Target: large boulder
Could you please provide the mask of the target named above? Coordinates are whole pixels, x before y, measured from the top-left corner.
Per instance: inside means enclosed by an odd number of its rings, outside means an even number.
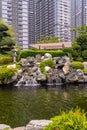
[[[7,68],[16,68],[16,64],[11,64],[13,65],[8,65]]]
[[[32,122],[31,120],[27,126],[26,125],[26,130],[43,130],[44,126],[45,127],[50,123],[52,122],[49,120],[32,120]]]
[[[12,130],[10,126],[5,124],[0,124],[0,130],[6,130],[4,129],[8,130]]]
[[[70,69],[71,68],[67,65],[66,64],[63,68],[63,71],[65,75],[69,73]]]
[[[83,62],[84,66],[84,69],[87,69],[87,62]]]
[[[18,128],[14,128],[13,130],[25,130],[25,127],[16,127]]]
[[[87,83],[87,75],[84,75],[84,82]]]
[[[52,60],[52,55],[48,53],[45,53],[44,57],[45,59],[49,59]]]
[[[45,66],[45,70],[46,72],[50,72],[51,71],[51,67],[47,66]]]

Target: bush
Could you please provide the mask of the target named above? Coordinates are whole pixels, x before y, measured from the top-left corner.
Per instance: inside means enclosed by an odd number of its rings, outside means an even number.
[[[51,60],[46,60],[41,62],[39,68],[40,66],[40,70],[42,73],[47,75],[45,71],[45,66],[53,67],[54,66],[54,62]]]
[[[71,66],[75,69],[84,69],[84,64],[81,62],[75,61],[71,63]]]
[[[67,54],[61,50],[57,50],[53,51],[54,50],[50,51],[52,50],[48,51],[50,50],[22,50],[20,53],[20,58],[25,58],[29,56],[34,56],[34,57],[38,54],[42,55],[42,57],[45,53],[49,53],[54,57],[58,57],[59,56],[61,57]]]
[[[52,121],[52,123],[51,123],[42,130],[87,130],[87,121],[86,112],[85,114],[83,110],[82,113],[80,109],[77,109],[73,112],[72,110],[67,113],[63,112],[62,113],[60,116],[57,116],[51,119]]]
[[[1,69],[0,70],[0,77],[1,85],[4,81],[4,80],[8,81],[13,75],[16,70],[17,69],[11,68],[3,68]]]
[[[83,58],[86,60],[87,60],[87,50],[84,50],[82,53]]]
[[[72,47],[67,47],[62,49],[64,53],[65,51],[67,54],[72,52]]]
[[[83,62],[83,58],[81,57],[77,57],[76,60],[77,61]]]
[[[2,54],[0,57],[0,65],[7,64],[12,62],[12,57],[8,56],[3,56]]]

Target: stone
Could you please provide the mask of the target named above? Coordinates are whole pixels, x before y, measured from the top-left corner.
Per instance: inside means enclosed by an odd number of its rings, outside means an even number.
[[[35,60],[35,58],[33,57],[27,57],[27,61],[31,64],[33,64]]]
[[[83,62],[84,66],[84,69],[87,69],[87,62]]]
[[[32,72],[36,72],[38,69],[38,67],[33,67],[32,70]]]
[[[40,73],[37,77],[37,81],[46,81],[46,76],[44,74]]]
[[[28,125],[27,125],[25,130],[43,130],[43,128],[45,128],[48,124],[52,122],[53,121],[47,120],[34,120],[30,121]]]
[[[59,76],[61,79],[65,79],[65,76],[63,72],[61,72],[60,71]]]
[[[63,71],[65,75],[69,73],[70,69],[71,68],[67,65],[66,64],[63,68]]]
[[[5,130],[3,129],[12,130],[10,126],[5,124],[0,124],[0,130]]]
[[[64,58],[66,62],[70,63],[70,58],[67,56],[62,57]]]
[[[13,130],[25,130],[25,127],[16,127],[18,128],[14,128]]]
[[[64,59],[62,58],[60,58],[58,62],[59,64],[63,64],[64,63]]]
[[[42,55],[41,60],[44,60],[45,57],[43,56]]]
[[[20,62],[21,62],[22,65],[26,64],[26,60],[27,61],[25,58],[21,58]]]
[[[38,54],[36,56],[36,61],[39,62],[41,61],[41,56],[42,55]]]
[[[15,72],[11,79],[13,82],[17,80],[17,73]]]
[[[72,69],[70,73],[66,76],[66,82],[72,82],[70,83],[78,82],[78,78],[76,70]]]
[[[45,66],[45,70],[46,72],[50,72],[51,68],[49,66]]]
[[[45,53],[44,58],[48,59],[46,58],[51,59],[52,59],[52,55],[48,53]]]
[[[84,75],[84,82],[87,83],[87,75]]]
[[[7,68],[16,68],[16,64],[11,64],[13,65],[8,65]]]

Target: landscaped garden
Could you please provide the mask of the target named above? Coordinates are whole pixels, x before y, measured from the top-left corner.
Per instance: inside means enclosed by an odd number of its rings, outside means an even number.
[[[29,50],[25,50],[19,49],[14,40],[13,35],[14,35],[12,29],[6,24],[2,21],[0,21],[0,85],[7,86],[5,85],[14,84],[14,86],[17,82],[17,87],[24,87],[33,86],[37,88],[38,84],[41,88],[42,86],[40,85],[48,85],[50,89],[50,85],[56,86],[60,85],[60,82],[65,84],[66,86],[66,83],[83,83],[87,82],[87,67],[84,67],[84,61],[86,64],[87,58],[87,28],[86,26],[78,28],[78,29],[73,31],[78,31],[78,35],[74,42],[72,43],[72,47],[64,48],[60,50],[41,50],[35,49],[33,48]],[[45,128],[43,129],[46,130],[86,130],[87,128],[87,122],[86,113],[78,109],[75,111],[71,111],[67,113],[63,112],[61,116],[57,116],[53,118],[52,119],[52,123]],[[59,113],[57,112],[53,112],[53,116]],[[14,57],[14,50],[16,50],[16,54]],[[53,110],[54,109],[50,110],[52,117],[52,112]],[[52,39],[53,40],[51,36],[50,38],[50,43]],[[65,98],[67,98],[67,95],[65,95]],[[49,99],[51,99],[49,97],[45,97]],[[49,104],[48,100],[46,100],[48,104]],[[44,104],[46,110],[46,104]],[[50,119],[50,114],[48,116]],[[60,106],[61,108],[61,104],[60,102]],[[46,116],[46,115],[44,117],[48,118]],[[33,119],[32,117],[31,115],[31,119]],[[61,98],[61,97],[62,96],[58,97]],[[21,123],[18,124],[21,125]],[[54,102],[53,100],[51,101]],[[52,104],[55,105],[54,103]],[[36,116],[37,118],[37,113]],[[42,114],[41,117],[42,119]],[[3,116],[2,119],[3,121]],[[16,126],[18,125],[13,125]],[[47,92],[46,95],[47,96]]]

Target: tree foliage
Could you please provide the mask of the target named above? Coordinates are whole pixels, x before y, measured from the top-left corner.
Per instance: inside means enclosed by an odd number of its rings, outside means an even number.
[[[15,42],[13,38],[11,33],[12,31],[11,32],[11,27],[10,27],[5,23],[1,20],[0,21],[0,52],[9,51],[12,49],[13,49],[13,47],[15,44]]]
[[[73,41],[72,52],[72,56],[74,60],[77,60],[78,56],[80,60],[82,59],[86,60],[85,56],[86,56],[85,50],[87,50],[87,26],[86,25],[84,26],[72,29],[72,31],[78,32],[76,33],[78,34],[77,37],[75,39],[74,43]]]
[[[43,34],[42,36],[41,34],[41,40],[37,43],[41,44],[50,43],[54,43],[59,42],[59,37],[55,36],[47,36]]]
[[[75,31],[78,33],[78,34],[75,40],[75,43],[79,45],[80,45],[81,49],[81,51],[83,51],[87,49],[87,26],[85,25],[86,26],[82,26],[72,30]]]

